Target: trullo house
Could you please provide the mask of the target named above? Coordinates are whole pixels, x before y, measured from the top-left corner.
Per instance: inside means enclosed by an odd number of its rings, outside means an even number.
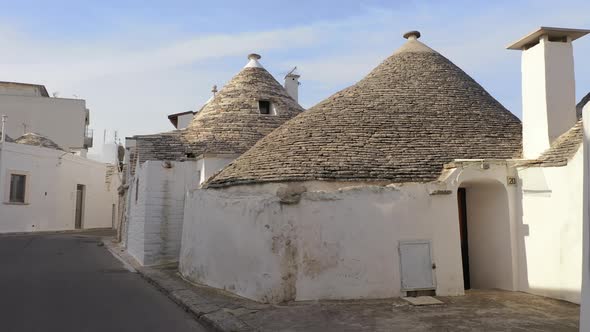
[[[125,199],[126,210],[123,220],[123,236],[128,252],[142,265],[152,265],[178,261],[179,256],[185,196],[187,191],[197,188],[204,181],[254,145],[257,141],[285,122],[303,111],[296,100],[299,76],[294,74],[287,75],[285,88],[261,65],[259,55],[250,53],[247,65],[218,92],[214,88],[214,96],[203,106],[186,127],[182,125],[186,116],[193,116],[192,112],[173,114],[169,119],[181,130],[151,135],[140,135],[127,140],[127,161],[129,165],[126,178],[127,192]]]
[[[508,47],[522,52],[523,124],[466,73],[442,55],[418,40],[421,34],[415,30],[403,36],[409,40],[359,82],[335,94],[276,129],[186,197],[179,270],[186,278],[260,301],[271,302],[324,299],[383,298],[418,294],[461,295],[469,288],[495,288],[526,292],[579,302],[582,264],[582,126],[576,115],[572,42],[589,32],[575,29],[541,28]]]

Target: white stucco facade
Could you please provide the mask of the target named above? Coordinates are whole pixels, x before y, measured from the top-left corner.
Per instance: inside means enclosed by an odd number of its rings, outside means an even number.
[[[182,129],[187,127],[191,122],[194,116],[194,114],[192,113],[186,113],[188,114],[184,114],[177,117],[178,124],[176,128],[178,129]]]
[[[567,165],[562,167],[534,167],[518,170],[522,191],[522,203],[519,241],[522,248],[519,260],[520,289],[527,292],[565,300],[580,304],[582,265],[583,188],[583,152],[581,148]]]
[[[582,235],[582,186],[580,177],[583,158],[580,151],[564,168],[518,167],[519,161],[465,161],[457,163],[457,168],[446,171],[436,183],[377,186],[341,183],[317,182],[239,186],[222,189],[201,189],[191,191],[186,198],[180,265],[180,272],[190,280],[230,291],[242,296],[265,302],[297,300],[372,298],[404,296],[401,284],[399,245],[402,241],[426,240],[431,243],[436,295],[463,295],[464,286],[457,192],[459,188],[465,188],[471,288],[517,290],[579,303],[581,285]],[[279,191],[299,186],[306,187],[298,202],[291,204],[282,203]],[[539,173],[546,187],[539,189]],[[508,178],[517,182],[508,184]]]
[[[132,183],[130,181],[130,192],[127,247],[129,252],[140,264],[149,265],[171,262],[177,260],[180,243],[180,235],[182,231],[182,219],[184,204],[184,192],[190,188],[194,188],[198,183],[196,176],[198,172],[197,163],[193,161],[179,162],[148,161],[137,167]]]
[[[482,183],[463,183],[467,194],[467,219],[469,258],[469,264],[471,287],[477,289],[483,289],[498,288],[508,290],[513,290],[517,287],[514,283],[513,250],[517,248],[511,242],[511,235],[512,231],[510,223],[501,221],[509,220],[509,205],[505,187],[499,182]]]
[[[16,95],[4,95],[0,94],[0,114],[7,115],[6,130],[7,135],[14,139],[26,133],[33,132],[49,138],[62,148],[68,150],[75,150],[84,148],[86,132],[85,132],[88,116],[88,112],[85,101],[80,99],[73,99],[53,98],[40,96]]]
[[[120,184],[118,172],[107,178],[107,165],[57,150],[5,142],[0,144],[0,233],[69,230],[75,229],[76,199],[77,184],[85,187],[81,227],[86,229],[95,228],[110,228],[113,224],[113,215],[116,216],[117,188]],[[9,203],[8,194],[10,173],[26,174],[26,199],[25,204],[17,204]]]
[[[517,255],[516,226],[513,203],[517,194],[517,186],[506,185],[507,167],[501,163],[485,170],[479,168],[480,162],[466,164],[446,174],[443,182],[426,184],[410,184],[379,186],[340,183],[310,182],[298,184],[269,184],[254,186],[240,186],[217,190],[201,189],[190,192],[185,203],[185,216],[180,263],[180,272],[191,280],[231,291],[239,295],[265,302],[296,300],[370,298],[385,298],[403,295],[398,248],[401,241],[425,240],[430,242],[435,269],[428,273],[434,273],[436,295],[463,295],[463,277],[458,220],[457,188],[466,186],[468,191],[487,187],[493,183],[502,196],[494,206],[506,211],[500,218],[495,210],[485,210],[486,205],[478,205],[476,195],[471,205],[471,218],[501,236],[489,241],[491,245],[507,249],[506,255],[489,264],[497,264],[492,271],[487,267],[472,267],[472,279],[489,287],[517,290],[515,259]],[[276,190],[301,186],[307,188],[296,204],[283,203]],[[485,248],[474,239],[474,257],[483,259]],[[484,189],[483,194],[479,199],[486,199]],[[494,275],[488,280],[490,271]]]
[[[136,166],[136,172],[129,184],[129,199],[127,203],[128,215],[126,229],[126,244],[128,252],[142,265],[156,265],[178,261],[180,248],[183,220],[185,195],[187,191],[197,188],[202,182],[233,160],[236,156],[202,156],[196,160],[181,161],[148,161]]]
[[[584,136],[583,159],[584,159],[583,166],[583,232],[582,279],[582,295],[580,315],[580,332],[590,331],[590,149],[590,106],[587,105],[584,109],[583,114]]]

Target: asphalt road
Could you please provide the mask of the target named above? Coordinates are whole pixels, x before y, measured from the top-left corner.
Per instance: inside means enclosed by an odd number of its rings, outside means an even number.
[[[0,236],[0,331],[6,332],[53,331],[65,332],[106,331],[166,331],[208,331],[174,303],[135,273],[130,272],[104,247],[97,246],[101,239],[95,235],[67,234],[13,236]]]

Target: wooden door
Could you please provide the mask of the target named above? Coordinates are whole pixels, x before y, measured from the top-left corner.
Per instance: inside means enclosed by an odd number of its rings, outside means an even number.
[[[84,194],[85,189],[85,185],[78,184],[77,186],[76,195],[75,216],[75,228],[77,229],[82,229],[83,219],[84,200],[85,192]]]

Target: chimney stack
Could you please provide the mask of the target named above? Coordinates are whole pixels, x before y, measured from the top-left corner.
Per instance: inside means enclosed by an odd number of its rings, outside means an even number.
[[[6,122],[7,116],[5,115],[1,115],[1,130],[0,134],[1,134],[0,138],[0,142],[2,143],[5,142],[6,138]]]
[[[522,50],[522,61],[521,65],[522,79],[523,135],[523,153],[525,158],[536,158],[551,146],[554,140],[573,126],[576,121],[574,64],[572,42],[590,32],[589,30],[542,27],[507,47],[509,50]]]
[[[300,75],[296,74],[296,71],[297,67],[295,67],[284,77],[285,81],[284,86],[288,94],[297,102],[298,102],[298,89],[300,84],[299,81]]]

